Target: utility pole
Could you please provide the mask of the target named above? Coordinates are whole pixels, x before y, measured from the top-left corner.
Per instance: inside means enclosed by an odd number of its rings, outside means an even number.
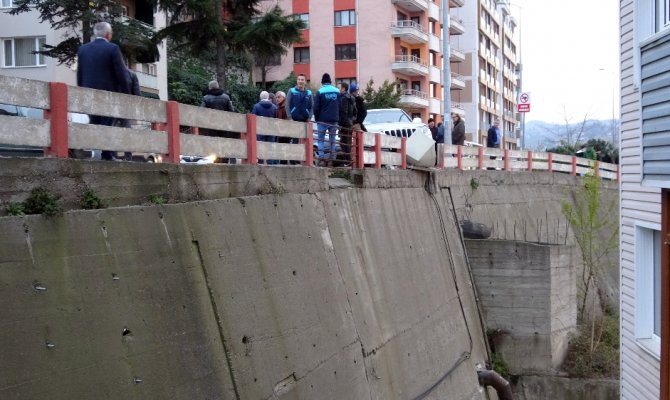
[[[442,71],[443,77],[442,81],[443,87],[443,114],[444,140],[445,144],[451,144],[452,121],[451,116],[451,107],[450,88],[451,84],[450,63],[450,49],[449,34],[450,16],[447,0],[441,0],[442,22]]]

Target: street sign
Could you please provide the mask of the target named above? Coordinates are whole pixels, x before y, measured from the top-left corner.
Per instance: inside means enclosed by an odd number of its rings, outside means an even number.
[[[530,110],[530,93],[524,92],[519,95],[518,103],[517,108],[517,112],[522,113],[529,112]]]

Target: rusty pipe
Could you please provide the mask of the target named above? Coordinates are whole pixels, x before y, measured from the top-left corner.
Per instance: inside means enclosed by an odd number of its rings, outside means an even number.
[[[511,387],[508,381],[506,380],[496,372],[492,370],[483,370],[477,372],[479,384],[483,386],[492,386],[496,391],[500,400],[513,400],[513,397]]]

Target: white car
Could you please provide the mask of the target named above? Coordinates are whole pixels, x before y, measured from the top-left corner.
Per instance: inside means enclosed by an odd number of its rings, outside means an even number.
[[[430,131],[425,123],[422,122],[420,118],[411,119],[407,113],[401,109],[397,108],[392,108],[388,109],[373,109],[369,110],[364,121],[364,125],[368,132],[382,132],[389,136],[402,137],[409,137],[417,131],[421,132],[427,136],[431,137]]]

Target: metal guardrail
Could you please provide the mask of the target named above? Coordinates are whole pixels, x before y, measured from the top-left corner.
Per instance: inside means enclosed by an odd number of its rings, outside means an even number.
[[[399,21],[394,21],[391,23],[391,27],[394,28],[412,28],[417,30],[421,32],[422,33],[426,33],[424,29],[420,24],[415,22],[416,21],[408,20],[397,20]]]
[[[404,89],[402,93],[403,96],[413,96],[418,97],[423,99],[427,99],[427,93],[412,89]]]
[[[395,60],[395,62],[416,63],[424,67],[428,66],[427,62],[414,55],[396,55]]]

